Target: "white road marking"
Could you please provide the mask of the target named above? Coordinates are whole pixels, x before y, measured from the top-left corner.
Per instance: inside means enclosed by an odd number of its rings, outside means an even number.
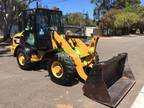
[[[144,85],[143,87],[139,93],[135,101],[131,107],[132,108],[144,108]]]

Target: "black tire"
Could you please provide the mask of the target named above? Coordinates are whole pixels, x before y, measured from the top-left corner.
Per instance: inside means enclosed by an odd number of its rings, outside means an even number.
[[[60,52],[58,53],[57,53],[52,57],[50,62],[48,64],[48,68],[49,76],[50,76],[52,81],[58,84],[66,86],[71,86],[78,83],[78,79],[77,77],[75,65],[72,59],[69,55],[64,52]],[[63,75],[59,78],[55,77],[52,72],[51,67],[54,61],[58,61],[60,64],[61,62],[61,64],[63,68]]]
[[[29,70],[33,68],[30,66],[32,66],[30,62],[28,53],[26,53],[25,49],[21,48],[20,47],[17,51],[16,55],[17,61],[18,64],[20,68],[24,70]],[[19,60],[19,55],[22,54],[23,54],[23,56],[25,60],[24,64],[22,65]]]
[[[99,61],[99,56],[97,52],[96,53],[95,55],[96,59],[97,64]]]

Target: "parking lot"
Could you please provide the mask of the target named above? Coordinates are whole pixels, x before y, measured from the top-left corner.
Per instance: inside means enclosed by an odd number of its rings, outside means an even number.
[[[46,70],[30,71],[24,71],[19,68],[16,61],[16,58],[13,57],[10,52],[5,52],[4,54],[0,54],[0,108],[107,108],[107,106],[102,105],[89,99],[83,95],[82,89],[83,83],[79,82],[79,83],[71,87],[67,87],[61,86],[56,84],[51,81],[47,71]],[[134,75],[136,79],[136,83],[134,87],[132,89],[121,102],[118,106],[118,108],[131,108],[135,102],[135,100],[137,97],[144,84],[144,39],[143,35],[138,37],[126,37],[120,38],[122,37],[112,38],[103,38],[99,40],[98,48],[98,53],[100,57],[100,60],[105,60],[122,52],[128,52],[129,56],[128,60]],[[1,47],[0,47],[1,50],[3,48]]]

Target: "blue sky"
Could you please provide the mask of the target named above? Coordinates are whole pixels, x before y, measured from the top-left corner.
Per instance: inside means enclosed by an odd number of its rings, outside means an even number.
[[[39,3],[43,5],[41,6],[48,6],[46,7],[51,8],[55,6],[59,8],[61,9],[59,10],[62,10],[64,14],[72,12],[83,12],[81,13],[86,12],[88,11],[90,18],[93,18],[93,10],[95,6],[95,5],[90,3],[90,0],[40,0],[41,2]],[[144,0],[141,0],[141,1],[144,6]],[[35,7],[35,3],[34,4],[33,2],[32,7]]]

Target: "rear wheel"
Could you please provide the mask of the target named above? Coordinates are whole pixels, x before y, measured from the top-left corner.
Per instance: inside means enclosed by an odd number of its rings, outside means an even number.
[[[76,84],[78,81],[76,73],[76,71],[74,63],[71,57],[67,54],[63,52],[62,52],[55,54],[54,58],[53,56],[48,66],[48,71],[52,81],[53,81],[58,84],[62,85],[69,86]]]
[[[19,67],[24,70],[29,70],[31,66],[30,61],[28,59],[28,55],[25,51],[25,50],[21,48],[17,50],[17,52],[16,56]]]

